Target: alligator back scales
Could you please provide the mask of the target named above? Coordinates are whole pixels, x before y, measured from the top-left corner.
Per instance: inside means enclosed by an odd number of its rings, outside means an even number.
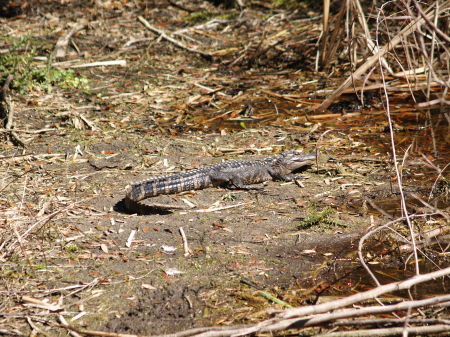
[[[160,176],[144,180],[131,184],[126,187],[126,193],[125,202],[128,210],[134,212],[141,214],[148,214],[166,212],[177,209],[185,208],[181,206],[173,206],[157,204],[149,205],[140,203],[140,200],[158,195],[178,193],[184,191],[204,189],[209,187],[218,186],[223,186],[228,187],[233,186],[240,189],[252,189],[257,187],[249,185],[263,182],[269,180],[281,180],[290,181],[295,177],[291,172],[305,165],[311,164],[312,160],[316,158],[317,153],[305,153],[295,150],[290,150],[268,158],[261,160],[250,161],[246,160],[234,160],[207,166],[172,175]]]

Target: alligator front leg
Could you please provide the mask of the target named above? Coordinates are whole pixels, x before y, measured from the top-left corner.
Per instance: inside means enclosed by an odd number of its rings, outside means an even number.
[[[284,181],[289,182],[295,180],[304,178],[304,176],[291,173],[285,174],[276,172],[275,170],[269,168],[268,171],[268,173],[274,181]]]
[[[224,172],[217,171],[209,173],[209,176],[211,181],[214,186],[223,186],[228,187],[233,186],[239,189],[245,190],[258,189],[264,189],[261,186],[249,185],[244,184],[240,176],[237,174],[229,172]]]
[[[280,174],[276,173],[275,175],[272,175],[273,179],[283,181],[290,182],[294,180],[296,180],[304,178],[304,176],[303,175],[291,174]]]

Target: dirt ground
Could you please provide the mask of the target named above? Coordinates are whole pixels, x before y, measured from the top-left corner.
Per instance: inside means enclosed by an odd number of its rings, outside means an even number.
[[[85,301],[84,296],[65,298],[64,305],[74,309],[83,301],[83,310],[89,312],[78,324],[88,328],[126,333],[153,334],[169,333],[195,326],[209,325],[224,319],[227,324],[240,322],[239,316],[257,313],[255,320],[263,316],[268,304],[261,300],[246,297],[262,289],[281,295],[288,289],[295,288],[290,296],[301,304],[306,298],[298,298],[294,292],[315,286],[318,282],[338,281],[359,266],[356,260],[354,246],[368,221],[356,215],[340,216],[341,222],[348,227],[332,226],[328,229],[298,230],[299,221],[308,213],[307,207],[313,203],[322,208],[324,196],[342,198],[340,183],[324,183],[324,177],[331,169],[326,160],[318,172],[314,166],[303,172],[302,187],[292,183],[268,182],[262,191],[246,191],[208,188],[179,196],[162,196],[158,202],[171,202],[167,198],[187,198],[199,206],[191,210],[164,215],[140,216],[129,214],[124,206],[124,186],[150,176],[183,170],[234,158],[257,159],[265,156],[247,154],[212,157],[198,154],[212,143],[230,147],[243,135],[248,142],[262,142],[260,132],[241,131],[227,137],[216,134],[179,138],[162,137],[152,144],[158,153],[150,155],[135,155],[141,150],[130,138],[108,142],[91,142],[83,147],[83,153],[90,154],[74,160],[54,159],[31,159],[18,161],[14,167],[23,171],[22,165],[32,161],[33,168],[25,174],[37,189],[52,190],[46,193],[37,191],[25,193],[24,199],[45,215],[69,207],[27,239],[27,244],[38,241],[38,247],[30,252],[32,265],[10,264],[7,271],[14,274],[37,264],[48,288],[56,289],[75,284],[92,284],[90,291],[97,295]],[[191,254],[185,257],[179,228],[184,229]],[[13,202],[8,214],[18,214],[21,205]],[[197,212],[212,207],[220,207],[235,206],[217,211]],[[131,231],[137,231],[130,248],[126,244]],[[242,284],[243,279],[254,284],[254,288]],[[155,163],[149,168],[142,167],[143,162]],[[278,132],[265,130],[265,137]],[[39,143],[34,152],[44,150]],[[72,201],[81,201],[71,208]]]
[[[296,307],[367,289],[374,285],[361,268],[357,256],[358,240],[369,228],[389,220],[363,200],[370,197],[391,215],[398,215],[398,189],[393,182],[392,163],[387,154],[388,132],[373,108],[356,119],[318,123],[307,120],[308,106],[264,95],[264,90],[302,94],[318,88],[305,83],[313,79],[306,64],[304,73],[294,75],[292,61],[302,47],[288,55],[260,57],[265,66],[244,67],[231,65],[226,50],[240,46],[271,16],[267,24],[290,28],[291,22],[282,18],[283,12],[259,8],[248,11],[245,20],[221,36],[217,30],[202,33],[204,48],[224,51],[211,61],[157,40],[136,20],[137,14],[172,31],[196,25],[186,19],[183,11],[166,2],[124,1],[120,2],[78,1],[47,2],[35,8],[30,0],[17,17],[1,19],[14,37],[35,30],[43,41],[53,42],[81,12],[89,21],[89,28],[77,35],[68,57],[80,63],[125,59],[127,67],[78,68],[77,74],[89,79],[89,87],[54,87],[50,93],[35,83],[26,93],[10,92],[15,111],[14,126],[25,147],[7,133],[1,133],[0,228],[0,327],[11,335],[28,335],[32,332],[63,336],[67,331],[57,326],[61,314],[71,325],[91,330],[144,335],[165,334],[199,326],[253,323],[268,317],[271,310],[283,307],[258,295],[262,290]],[[303,179],[297,183],[267,182],[261,192],[214,188],[152,198],[152,202],[184,204],[183,198],[194,204],[194,208],[169,214],[141,216],[129,213],[124,206],[124,186],[152,176],[171,174],[232,159],[256,160],[293,148],[309,152],[321,150],[319,163],[302,170]],[[369,241],[365,252],[384,283],[414,274],[390,235],[381,235]],[[406,165],[405,186],[409,194],[428,195],[436,173],[423,163],[418,149]],[[313,215],[332,208],[335,213],[302,227]],[[206,2],[189,2],[190,6],[217,14],[213,5]],[[30,302],[25,295],[59,307],[53,311]],[[224,87],[222,97],[198,86],[199,82],[214,88]],[[143,39],[133,50],[121,48],[130,38]],[[438,155],[436,163],[445,162],[448,146]],[[404,127],[398,137],[411,136],[413,128]],[[190,252],[185,249],[179,229],[183,228]],[[448,207],[448,199],[440,198],[439,207]],[[253,117],[245,114],[249,105],[256,111]],[[273,112],[269,122],[261,117],[269,110]],[[227,111],[234,111],[235,117],[226,120]],[[325,77],[318,86],[333,82]],[[288,63],[290,72],[281,72]],[[38,52],[48,55],[45,47]],[[243,41],[232,40],[240,35]],[[280,67],[273,65],[282,59]]]

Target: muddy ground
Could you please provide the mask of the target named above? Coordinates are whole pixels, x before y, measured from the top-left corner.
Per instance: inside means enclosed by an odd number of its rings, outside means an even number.
[[[284,93],[290,88],[298,94],[314,89],[307,85],[293,89],[290,83],[315,79],[306,74],[280,73],[269,58],[265,67],[227,68],[227,58],[217,57],[210,61],[155,41],[132,50],[119,49],[134,34],[141,39],[148,34],[135,18],[138,14],[159,23],[167,19],[172,30],[189,25],[169,3],[126,2],[131,11],[118,4],[100,6],[99,2],[81,1],[63,5],[50,2],[39,11],[24,7],[22,16],[3,20],[15,35],[23,33],[27,26],[55,39],[54,27],[65,27],[73,18],[68,8],[80,8],[91,21],[88,31],[78,36],[70,57],[80,62],[122,58],[127,60],[127,68],[83,68],[76,72],[90,80],[89,88],[54,88],[48,93],[36,84],[25,93],[10,91],[15,110],[14,123],[24,148],[8,133],[1,133],[0,259],[1,263],[0,324],[11,335],[43,331],[52,335],[67,333],[57,325],[58,312],[74,326],[92,330],[134,334],[163,334],[200,326],[257,322],[268,317],[270,310],[283,307],[259,296],[261,289],[295,307],[368,289],[374,285],[361,268],[356,255],[359,238],[371,227],[388,222],[387,218],[368,205],[364,198],[382,202],[390,216],[398,216],[398,190],[385,144],[389,144],[388,130],[373,118],[380,115],[373,109],[365,111],[353,123],[346,120],[319,123],[307,121],[308,107],[276,99],[261,92],[269,89]],[[213,188],[154,198],[157,202],[185,204],[182,199],[188,199],[196,207],[170,214],[141,216],[127,212],[124,203],[125,185],[153,176],[170,174],[233,159],[257,160],[293,148],[309,152],[321,150],[320,162],[299,172],[305,177],[296,183],[267,182],[262,190],[248,191]],[[381,282],[390,282],[415,274],[390,235],[379,235],[370,241],[364,253],[378,271]],[[409,193],[428,195],[436,173],[425,165],[416,147],[415,162],[405,163],[405,187]],[[290,25],[272,12],[259,8],[250,13],[245,26],[233,27],[238,33],[257,31],[263,15],[275,15],[278,24]],[[261,111],[284,109],[281,120],[274,113],[270,124],[242,114],[249,102]],[[194,84],[207,79],[208,86],[223,86],[227,105]],[[49,311],[24,300],[22,294],[60,306],[60,310]],[[328,208],[335,210],[329,217],[302,227],[310,216]],[[226,121],[223,116],[227,109],[234,110],[240,118]],[[233,46],[228,35],[215,48]],[[190,252],[184,250],[180,227],[185,232]],[[194,5],[214,11],[213,4],[199,2]],[[412,128],[404,128],[401,135],[411,137]],[[330,82],[325,77],[320,86]],[[32,317],[31,325],[24,317]]]

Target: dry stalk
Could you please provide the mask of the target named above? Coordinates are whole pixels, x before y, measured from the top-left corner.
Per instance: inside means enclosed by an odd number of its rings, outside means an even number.
[[[324,0],[323,5],[323,23],[321,40],[320,52],[319,52],[322,57],[321,63],[323,63],[325,59],[324,57],[326,49],[329,31],[328,22],[329,22],[330,6],[330,0]]]
[[[360,80],[361,76],[365,73],[377,63],[382,63],[381,59],[396,46],[400,43],[404,41],[404,39],[419,28],[422,24],[426,22],[425,17],[429,20],[434,14],[434,10],[432,13],[431,7],[426,11],[424,11],[422,16],[413,20],[407,25],[395,36],[386,44],[381,49],[378,44],[379,51],[372,56],[342,83],[340,87],[333,92],[315,111],[317,113],[321,113],[327,108],[354,82]],[[439,14],[449,7],[450,1],[446,1],[440,5]]]
[[[398,166],[395,141],[394,136],[394,130],[393,123],[391,118],[389,100],[389,96],[386,89],[384,89],[385,103],[385,111],[387,116],[390,133],[390,137],[392,154],[393,162],[396,174],[396,178],[399,189],[400,195],[401,206],[405,219],[407,222],[410,232],[411,239],[414,250],[413,251],[414,257],[415,259],[416,275],[420,274],[418,254],[417,253],[415,238],[414,228],[412,224],[406,207],[406,203],[402,183],[402,177]],[[379,61],[381,78],[383,83],[386,84],[384,73],[381,64],[381,55],[377,54],[379,55]],[[378,44],[378,38],[377,41],[377,46]],[[377,30],[378,32],[378,25]],[[378,20],[379,23],[379,17]]]
[[[322,39],[322,44],[320,54],[322,55],[321,64],[322,62],[322,67],[326,69],[333,58],[336,51],[339,46],[342,42],[338,39],[338,35],[340,36],[343,34],[341,26],[342,24],[344,15],[346,11],[346,3],[344,0],[341,5],[340,11],[336,19],[335,27],[334,28],[329,42],[327,38],[329,34],[329,29],[327,24],[325,31],[325,24],[324,27]],[[327,48],[327,44],[329,47]]]

